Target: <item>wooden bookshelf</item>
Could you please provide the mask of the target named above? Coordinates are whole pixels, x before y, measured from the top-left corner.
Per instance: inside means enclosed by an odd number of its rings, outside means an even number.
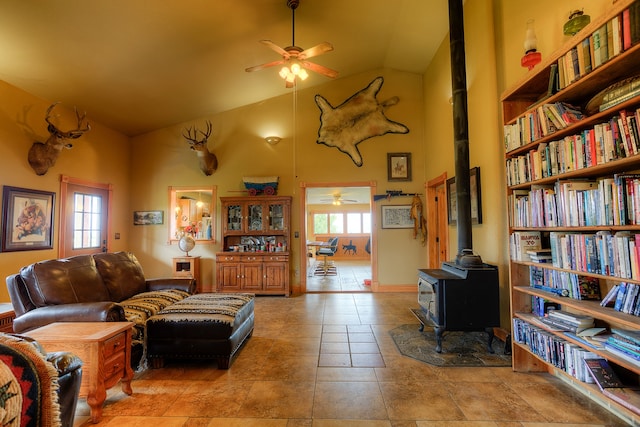
[[[614,83],[638,74],[640,67],[640,42],[627,47],[549,96],[548,90],[551,71],[573,48],[579,46],[601,28],[630,8],[640,7],[640,0],[617,0],[604,14],[593,21],[564,44],[501,96],[502,122],[505,127],[505,166],[516,164],[526,157],[522,164],[531,169],[536,162],[529,159],[554,141],[573,138],[613,119],[622,111],[640,112],[640,95],[630,99],[607,110],[587,115],[577,122],[546,134],[535,128],[535,138],[516,144],[506,139],[507,132],[523,123],[537,123],[534,115],[541,103],[565,103],[584,108],[592,98]],[[564,297],[557,293],[534,288],[530,282],[530,268],[534,266],[549,272],[560,272],[598,279],[602,296],[619,283],[628,282],[635,285],[640,284],[640,275],[632,277],[614,276],[596,269],[577,268],[569,269],[550,263],[535,263],[516,259],[514,252],[509,267],[510,299],[513,334],[512,351],[514,372],[549,372],[559,377],[596,402],[615,413],[631,425],[640,425],[640,415],[611,400],[592,384],[588,384],[564,371],[557,360],[549,361],[547,355],[538,353],[517,336],[517,325],[525,324],[536,328],[556,342],[565,342],[576,348],[587,350],[607,359],[614,368],[637,383],[640,378],[640,362],[634,363],[606,350],[597,350],[559,331],[541,326],[533,315],[534,299],[539,298],[561,305],[563,310],[593,317],[597,326],[640,331],[640,317],[600,305],[600,301],[588,301]],[[603,230],[612,233],[630,231],[632,235],[640,234],[640,222],[598,223],[588,226],[549,225],[544,223],[537,226],[515,226],[514,217],[530,211],[517,211],[513,199],[516,195],[525,197],[522,193],[543,185],[552,186],[559,180],[573,180],[613,178],[616,174],[638,172],[640,168],[640,141],[636,141],[639,149],[633,154],[605,159],[601,151],[596,159],[591,158],[575,169],[551,174],[549,167],[541,177],[532,169],[523,174],[529,179],[515,180],[507,174],[507,200],[510,212],[509,235],[519,232],[540,232],[544,241],[552,231],[591,235]],[[567,151],[572,158],[578,156],[580,151]],[[517,128],[519,135],[524,135],[522,128]]]

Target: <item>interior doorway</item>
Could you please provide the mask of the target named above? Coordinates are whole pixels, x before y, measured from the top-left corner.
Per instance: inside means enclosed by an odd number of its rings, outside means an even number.
[[[301,252],[300,280],[302,292],[370,292],[375,279],[375,241],[374,222],[372,206],[375,184],[370,182],[341,182],[339,183],[302,183],[301,200]]]

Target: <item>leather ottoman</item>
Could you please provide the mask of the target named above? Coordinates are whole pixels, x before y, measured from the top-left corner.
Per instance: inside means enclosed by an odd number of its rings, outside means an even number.
[[[163,367],[165,359],[217,359],[218,369],[228,369],[233,358],[244,342],[251,336],[254,326],[254,294],[241,293],[231,294],[204,293],[190,296],[179,302],[172,304],[149,318],[146,323],[147,358],[151,367],[156,368]]]

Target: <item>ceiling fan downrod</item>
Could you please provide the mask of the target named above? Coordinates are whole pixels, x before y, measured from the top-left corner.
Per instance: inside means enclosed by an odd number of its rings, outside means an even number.
[[[295,46],[295,11],[296,9],[299,5],[299,0],[287,0],[287,5],[292,11],[292,46]]]

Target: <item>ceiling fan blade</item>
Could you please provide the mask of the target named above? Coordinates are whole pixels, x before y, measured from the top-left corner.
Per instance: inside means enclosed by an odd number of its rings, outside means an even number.
[[[290,55],[286,50],[269,40],[260,40],[260,42],[273,50],[282,56],[286,59],[288,59]]]
[[[306,49],[298,54],[298,59],[302,60],[317,56],[333,50],[333,45],[327,42],[323,42],[313,47]]]
[[[307,69],[326,76],[330,78],[335,78],[338,76],[338,72],[334,70],[328,68],[311,62],[305,61],[301,61],[302,66]]]
[[[249,67],[244,70],[247,72],[251,72],[260,70],[274,66],[283,64],[287,61],[283,60],[274,61],[267,63],[255,66]]]

